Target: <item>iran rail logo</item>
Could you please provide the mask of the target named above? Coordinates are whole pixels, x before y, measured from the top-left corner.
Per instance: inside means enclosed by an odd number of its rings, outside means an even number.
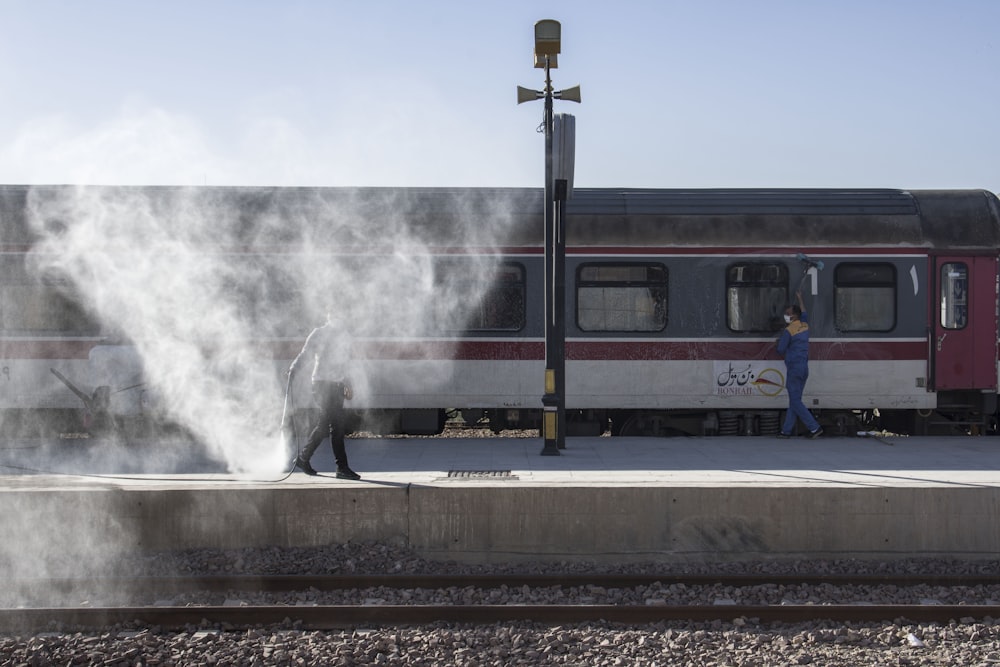
[[[758,394],[771,397],[779,394],[785,389],[785,381],[783,373],[778,369],[756,362],[737,362],[715,361],[715,394],[723,396],[744,396]]]

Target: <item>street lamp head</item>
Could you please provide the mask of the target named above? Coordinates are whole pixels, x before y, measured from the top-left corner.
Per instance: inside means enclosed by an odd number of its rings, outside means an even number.
[[[536,68],[546,68],[546,61],[550,68],[557,68],[557,56],[561,49],[561,26],[558,21],[547,19],[536,22],[535,29],[534,61]]]

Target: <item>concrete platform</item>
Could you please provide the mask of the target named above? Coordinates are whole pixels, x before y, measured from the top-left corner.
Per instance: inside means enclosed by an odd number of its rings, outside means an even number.
[[[541,456],[541,439],[358,439],[347,442],[352,465],[364,478],[359,483],[334,479],[330,448],[324,445],[312,461],[321,474],[313,478],[300,472],[254,480],[211,471],[211,461],[190,461],[189,472],[142,470],[128,456],[94,457],[68,453],[42,470],[29,448],[7,448],[0,452],[0,559],[23,576],[46,574],[72,563],[108,562],[135,550],[208,547],[315,546],[374,539],[409,546],[428,557],[461,560],[729,560],[738,559],[948,556],[963,558],[996,558],[1000,553],[1000,439],[989,437],[930,437],[779,439],[763,437],[661,438],[570,438],[560,456]]]

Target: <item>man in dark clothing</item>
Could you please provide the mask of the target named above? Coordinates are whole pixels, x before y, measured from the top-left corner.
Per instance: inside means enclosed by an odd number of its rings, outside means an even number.
[[[289,374],[293,375],[302,364],[312,363],[312,392],[314,401],[320,409],[318,420],[294,464],[310,476],[317,474],[308,461],[322,441],[329,435],[337,466],[336,478],[356,480],[361,477],[349,468],[344,438],[345,424],[344,401],[352,399],[353,393],[346,371],[346,365],[351,353],[351,338],[342,330],[334,325],[329,316],[326,324],[313,330],[308,337],[301,351],[289,368]]]
[[[805,385],[808,378],[809,336],[808,316],[804,308],[801,291],[796,291],[797,305],[791,305],[786,309],[784,317],[787,324],[777,343],[777,351],[784,356],[786,368],[786,378],[785,383],[789,401],[789,406],[779,438],[789,438],[795,429],[797,419],[801,419],[808,429],[810,438],[819,437],[824,432],[815,418],[804,405],[802,398]]]

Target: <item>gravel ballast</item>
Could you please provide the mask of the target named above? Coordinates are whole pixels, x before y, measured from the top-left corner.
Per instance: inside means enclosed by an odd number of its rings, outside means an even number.
[[[337,631],[306,631],[290,622],[283,626],[234,631],[210,626],[189,628],[184,632],[161,632],[158,628],[118,627],[91,632],[54,631],[28,636],[0,636],[0,665],[439,665],[672,665],[1000,665],[1000,627],[991,620],[956,619],[949,624],[916,624],[901,620],[867,624],[821,621],[794,624],[760,623],[747,617],[701,623],[661,623],[638,626],[592,623],[552,627],[529,623],[481,625],[438,624],[415,627],[358,627]],[[1000,562],[914,559],[891,561],[767,561],[763,562],[590,564],[581,562],[472,565],[426,560],[400,546],[370,543],[338,545],[317,549],[192,550],[139,556],[109,566],[107,574],[157,576],[237,574],[563,574],[567,573],[676,574],[994,574],[1000,571]],[[727,604],[821,603],[838,594],[848,602],[892,603],[994,604],[1000,593],[992,587],[939,588],[851,587],[835,591],[826,586],[691,587],[660,584],[623,589],[604,589],[593,586],[572,588],[411,591],[386,588],[323,592],[187,594],[158,602],[175,605],[202,604],[476,604]],[[107,592],[86,604],[113,603],[122,596]],[[62,605],[82,604],[84,600],[59,600]]]

